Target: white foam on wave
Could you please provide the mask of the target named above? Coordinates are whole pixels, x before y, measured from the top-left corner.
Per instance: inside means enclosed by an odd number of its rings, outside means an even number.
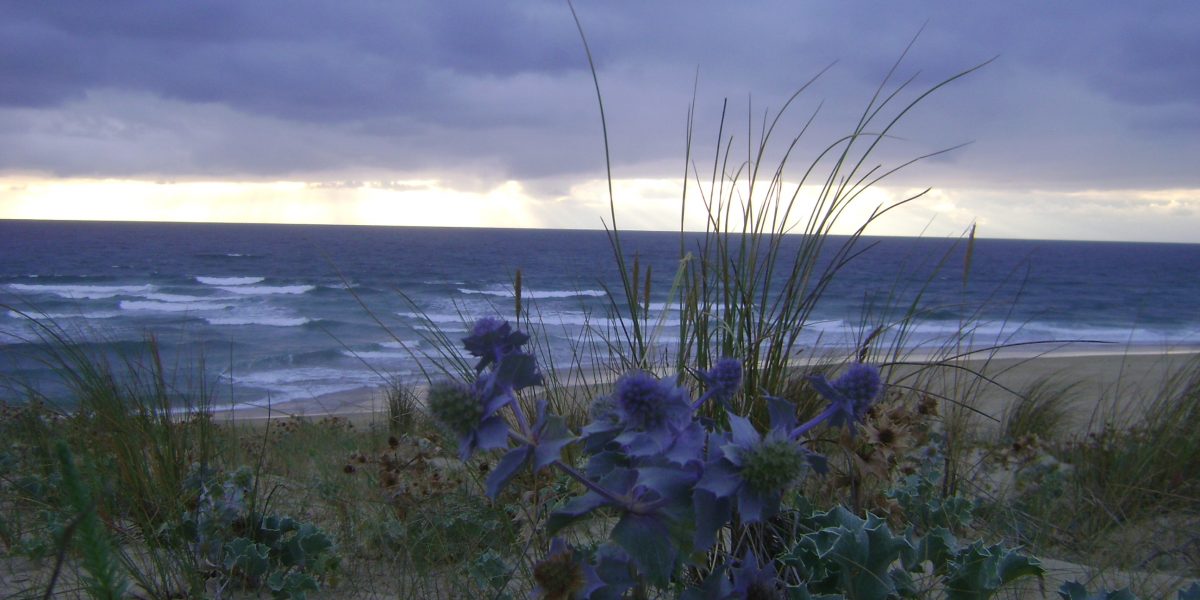
[[[410,326],[414,330],[424,331],[436,333],[442,333],[448,335],[456,335],[462,333],[467,333],[466,329],[459,327],[442,327],[436,325],[432,327],[418,324]]]
[[[401,341],[387,341],[378,343],[380,347],[392,349],[403,349],[407,346],[409,348],[413,348],[421,345],[420,340],[405,340]]]
[[[542,299],[549,299],[579,297],[603,297],[608,295],[604,290],[576,290],[572,291],[558,290],[547,290],[541,291],[537,290],[523,289],[521,293],[523,298]],[[481,290],[465,288],[458,288],[459,293],[470,295],[485,295],[510,298],[515,296],[514,290],[508,289]]]
[[[23,314],[10,310],[6,312],[8,316],[15,319],[25,319],[32,318],[38,320],[46,320],[57,321],[75,319],[108,319],[123,316],[123,313],[116,311],[67,312],[51,313],[40,312]]]
[[[407,311],[399,311],[395,313],[402,317],[413,319],[423,322],[427,321],[434,323],[451,323],[461,326],[464,322],[464,318],[462,315],[446,313],[430,313],[428,312],[422,313]]]
[[[369,349],[355,350],[343,348],[339,351],[342,355],[353,358],[385,360],[408,360],[412,358],[412,353],[423,344],[418,340],[407,340],[399,341],[391,340],[370,345]]]
[[[666,311],[672,311],[676,312],[680,311],[680,302],[676,301],[671,303],[657,302],[651,302],[649,305],[649,310],[657,312]]]
[[[312,285],[270,286],[240,285],[242,286],[219,286],[219,289],[239,295],[297,295],[306,293],[316,288]]]
[[[370,371],[339,369],[324,367],[305,367],[253,372],[235,375],[231,380],[235,385],[261,388],[271,391],[271,400],[280,402],[313,397],[367,387],[377,386],[383,383],[378,375]],[[221,380],[230,381],[228,374],[221,374]],[[265,401],[256,404],[265,405]]]
[[[1146,345],[1170,344],[1196,337],[1197,331],[1173,329],[1158,329],[1150,327],[1084,324],[1076,325],[1034,321],[1023,323],[993,321],[969,324],[966,333],[977,342],[1053,342],[1066,343],[1082,341],[1099,341],[1123,344]],[[932,338],[939,336],[947,337],[958,333],[960,327],[956,322],[936,321],[917,324],[914,328],[917,334]]]
[[[624,317],[617,319],[577,312],[565,312],[563,313],[549,313],[541,316],[541,320],[544,324],[581,327],[586,326],[594,330],[600,330],[609,329],[620,325],[628,328],[632,326],[632,322]],[[680,323],[680,318],[663,318],[661,314],[652,313],[647,322],[652,327],[662,326],[667,327],[678,327]]]
[[[245,315],[246,316],[210,317],[205,319],[209,324],[219,326],[254,325],[259,325],[279,327],[292,327],[301,326],[311,322],[311,319],[304,317],[296,317],[265,315]]]
[[[195,280],[201,284],[219,286],[232,286],[249,285],[259,283],[266,279],[263,277],[218,277],[196,276]]]
[[[165,302],[146,300],[144,301],[120,301],[119,306],[122,310],[150,312],[191,312],[218,311],[233,308],[233,305],[207,302],[189,302],[177,301]]]
[[[345,356],[353,358],[380,360],[406,360],[412,357],[407,351],[356,351],[343,349],[339,352]]]
[[[9,284],[8,288],[17,292],[37,294],[50,294],[69,299],[104,299],[124,295],[141,295],[153,292],[156,288],[152,285],[78,285],[56,284]]]
[[[216,300],[228,300],[229,298],[225,297],[197,296],[181,294],[159,293],[150,293],[142,295],[143,299],[161,302],[180,303],[205,302],[210,302]]]

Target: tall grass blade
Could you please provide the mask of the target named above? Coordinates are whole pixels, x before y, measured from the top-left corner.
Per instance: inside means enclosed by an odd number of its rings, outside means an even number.
[[[109,537],[96,516],[96,506],[75,464],[75,460],[65,441],[59,440],[55,449],[61,470],[63,484],[69,504],[78,516],[78,540],[82,558],[82,565],[87,574],[82,580],[90,597],[102,600],[117,600],[122,598],[128,586],[128,582],[122,574]]]

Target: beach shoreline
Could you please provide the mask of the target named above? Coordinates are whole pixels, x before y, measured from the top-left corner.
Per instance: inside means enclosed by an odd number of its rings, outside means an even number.
[[[1098,416],[1136,411],[1152,398],[1145,391],[1158,391],[1168,385],[1173,375],[1190,366],[1200,365],[1200,347],[1122,347],[1108,351],[1098,348],[1079,349],[1079,344],[1064,344],[1062,348],[1034,350],[1020,347],[989,353],[988,357],[980,353],[934,362],[931,355],[909,354],[891,365],[890,379],[904,384],[915,383],[928,392],[966,404],[986,421],[1000,418],[1004,411],[1021,393],[1039,380],[1048,379],[1064,384],[1078,383],[1074,391],[1081,427],[1093,426]],[[383,423],[387,418],[387,386],[361,387],[312,397],[271,403],[213,407],[212,412],[218,422],[251,424],[274,419],[340,417],[362,424]],[[975,373],[985,374],[987,380],[980,380]],[[924,370],[919,378],[914,373]]]

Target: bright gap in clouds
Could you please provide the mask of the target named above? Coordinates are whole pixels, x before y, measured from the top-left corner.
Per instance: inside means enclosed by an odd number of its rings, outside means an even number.
[[[596,229],[610,223],[607,182],[592,180],[570,186],[567,192],[554,198],[535,194],[519,181],[507,181],[485,190],[459,190],[437,180],[329,183],[281,182],[181,182],[161,183],[133,180],[0,180],[0,219],[44,219],[474,227]],[[976,222],[981,237],[1004,238],[1200,242],[1200,189],[1074,191],[935,189],[879,218],[865,231],[869,235],[959,236]],[[680,182],[676,179],[645,179],[614,180],[618,227],[628,230],[678,230],[680,223]],[[877,209],[917,194],[922,190],[876,186],[863,191],[839,218],[833,233],[850,234]],[[700,189],[690,188],[683,223],[687,230],[703,230],[708,215]],[[805,185],[789,220],[794,224],[806,218],[819,189]],[[722,197],[733,204],[729,220],[739,224],[741,205],[747,189],[726,190]],[[790,195],[795,186],[784,186]]]
[[[371,185],[315,185],[302,182],[182,182],[162,183],[128,180],[17,181],[0,190],[0,217],[14,219],[49,219],[300,224],[514,227],[533,227],[528,210],[530,199],[516,182],[507,182],[483,193],[452,190],[428,179]]]
[[[508,181],[483,191],[460,191],[435,180],[308,184],[303,182],[183,182],[161,183],[131,180],[12,181],[0,190],[0,218],[41,219],[420,226],[597,229],[611,223],[607,181],[593,180],[570,186],[565,194],[551,198],[535,197],[518,181]],[[681,183],[676,179],[645,179],[614,180],[617,226],[630,230],[679,230]],[[881,189],[869,189],[850,207],[838,232],[847,233],[863,221],[875,206],[892,202],[892,195]],[[683,225],[690,230],[704,230],[707,213],[701,193],[691,190]],[[729,217],[735,225],[740,223],[740,199],[748,194],[744,187],[725,194],[737,204]],[[808,213],[815,190],[806,190],[791,220]],[[919,234],[924,222],[914,230],[880,227],[871,233],[886,235]]]

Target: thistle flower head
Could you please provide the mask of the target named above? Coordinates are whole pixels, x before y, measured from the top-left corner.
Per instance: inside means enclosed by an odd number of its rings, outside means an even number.
[[[722,358],[708,371],[701,372],[701,377],[709,387],[715,397],[721,400],[725,400],[733,396],[740,389],[743,375],[743,369],[741,361],[733,358]]]
[[[489,386],[482,380],[471,386],[451,381],[434,382],[428,391],[427,404],[434,417],[452,431],[458,438],[460,455],[465,461],[476,449],[492,449],[505,447],[509,428],[503,418],[495,414],[496,410],[512,399],[510,395],[498,395],[486,396],[481,392]]]
[[[670,424],[681,428],[690,418],[690,407],[681,390],[668,382],[661,381],[646,372],[632,372],[622,377],[617,383],[615,397],[616,407],[626,428],[643,431],[664,431]]]
[[[756,522],[770,517],[777,512],[784,492],[802,477],[810,465],[817,467],[819,459],[790,438],[787,425],[791,422],[776,422],[765,436],[759,433],[747,418],[728,413],[730,430],[718,453],[707,464],[696,488],[709,492],[717,499],[733,498],[744,522]]]
[[[584,589],[587,579],[584,567],[575,555],[574,550],[555,537],[551,544],[551,552],[542,560],[533,566],[533,576],[538,586],[541,598],[569,600]]]
[[[442,381],[431,384],[428,393],[428,407],[433,416],[458,436],[466,435],[477,428],[484,415],[484,408],[482,400],[470,386],[451,381]]]
[[[831,402],[831,407],[824,413],[798,429],[806,431],[818,421],[827,419],[829,425],[836,427],[846,425],[853,435],[856,424],[863,422],[870,407],[882,390],[882,383],[878,368],[860,363],[855,363],[850,366],[843,375],[833,382],[829,382],[823,375],[810,376],[808,380],[821,395]]]
[[[491,317],[485,317],[478,320],[472,328],[470,335],[461,339],[465,348],[472,356],[481,358],[476,365],[476,371],[480,372],[490,364],[498,361],[505,355],[517,350],[529,340],[529,336],[519,331],[514,331],[509,323],[502,319]]]
[[[781,494],[804,473],[807,463],[807,456],[798,445],[784,438],[773,439],[769,437],[757,445],[743,450],[741,456],[742,463],[741,476],[753,491],[765,495],[774,495]]]
[[[616,401],[613,397],[606,395],[597,395],[592,401],[589,407],[588,416],[591,421],[599,421],[618,418]]]
[[[833,387],[842,393],[845,397],[853,402],[855,408],[864,412],[879,394],[882,388],[882,384],[879,371],[876,367],[860,363],[856,363],[851,365],[843,375],[833,382]]]

